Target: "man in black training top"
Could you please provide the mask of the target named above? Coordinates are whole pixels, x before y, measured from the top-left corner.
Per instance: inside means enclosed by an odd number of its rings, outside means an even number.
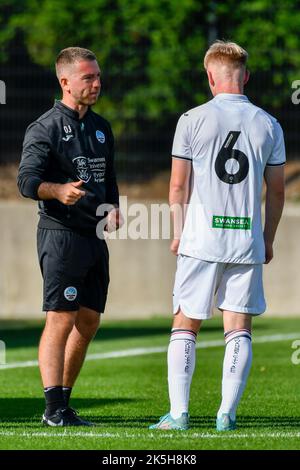
[[[97,101],[100,91],[100,70],[95,55],[89,50],[77,47],[71,47],[60,51],[56,61],[56,71],[63,95],[61,101],[56,101],[53,107],[28,127],[25,136],[18,178],[18,186],[22,195],[39,201],[40,216],[37,238],[39,260],[44,282],[44,298],[43,309],[47,312],[46,323],[39,346],[39,363],[46,401],[46,408],[42,421],[47,426],[67,426],[92,425],[87,421],[81,420],[69,404],[72,388],[82,366],[88,346],[99,326],[100,314],[104,311],[109,280],[108,251],[105,241],[96,237],[96,226],[100,219],[96,215],[96,209],[101,204],[109,204],[114,207],[108,214],[107,230],[117,229],[119,222],[119,197],[114,168],[114,139],[109,123],[89,108]]]

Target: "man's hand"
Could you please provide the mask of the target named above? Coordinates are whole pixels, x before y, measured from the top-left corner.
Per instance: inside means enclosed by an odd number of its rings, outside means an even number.
[[[119,229],[124,223],[124,219],[119,209],[120,208],[116,208],[111,210],[108,214],[107,219],[107,223],[104,230],[110,233]]]
[[[178,252],[179,245],[180,241],[179,239],[173,239],[173,241],[172,241],[170,246],[170,250],[173,254],[177,256]]]
[[[265,263],[263,264],[267,264],[272,260],[273,256],[273,247],[272,243],[269,243],[265,242],[265,258],[266,256]]]
[[[47,200],[56,199],[62,203],[66,205],[74,205],[81,197],[85,196],[85,191],[78,189],[82,186],[83,182],[82,180],[68,183],[62,184],[46,182],[41,183],[38,189],[38,197],[42,200]]]
[[[85,196],[85,191],[78,189],[82,186],[83,182],[82,180],[74,182],[57,185],[56,192],[57,193],[56,198],[62,203],[66,205],[73,205],[84,196]]]

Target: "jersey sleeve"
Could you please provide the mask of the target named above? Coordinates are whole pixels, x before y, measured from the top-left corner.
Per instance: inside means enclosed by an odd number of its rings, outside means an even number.
[[[27,128],[24,139],[22,155],[18,175],[17,182],[20,193],[24,196],[35,200],[39,200],[38,193],[38,188],[43,181],[43,176],[44,172],[47,167],[51,145],[47,131],[40,123],[34,122]]]
[[[274,125],[274,145],[271,153],[267,161],[266,166],[279,166],[285,164],[286,160],[284,137],[282,129],[279,123],[276,121]]]
[[[191,132],[189,118],[187,113],[181,116],[178,121],[174,137],[172,151],[172,156],[176,158],[192,161],[191,142]]]

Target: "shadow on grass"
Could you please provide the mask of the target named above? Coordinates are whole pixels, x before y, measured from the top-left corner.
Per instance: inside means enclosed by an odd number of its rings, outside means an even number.
[[[291,416],[237,416],[237,429],[243,429],[248,430],[249,428],[257,430],[264,428],[271,428],[275,431],[279,431],[280,429],[291,428],[295,427],[296,428],[300,428],[300,413],[299,417]],[[201,428],[205,428],[215,426],[216,416],[197,416],[191,418],[190,422],[192,427]]]
[[[101,342],[125,339],[144,338],[158,336],[165,336],[167,344],[170,333],[170,327],[171,323],[167,320],[156,324],[155,319],[152,324],[148,320],[144,325],[139,322],[127,322],[123,323],[120,321],[117,326],[105,325],[98,330],[98,332],[93,341],[101,341]],[[0,339],[5,342],[7,348],[13,348],[36,347],[39,343],[40,338],[43,328],[43,324],[36,326],[25,326],[17,329],[13,327],[11,329],[6,326],[1,332],[1,321],[0,323]],[[221,324],[204,327],[201,337],[205,337],[205,332],[220,332],[220,339],[222,339],[222,328]]]
[[[171,327],[172,318],[154,318],[145,320],[133,320],[115,321],[108,324],[104,321],[93,341],[102,341],[100,342],[126,339],[143,338],[159,336],[165,336],[167,345]],[[37,347],[39,343],[40,337],[44,326],[44,322],[8,321],[0,321],[0,339],[6,343],[7,348]],[[223,330],[221,318],[213,318],[215,319],[203,323],[199,337],[204,341],[206,334],[214,332],[219,333],[219,339],[223,339]],[[272,326],[271,322],[255,322],[255,331],[266,331]]]
[[[267,427],[272,429],[278,431],[283,428],[294,428],[292,427],[299,428],[300,426],[300,412],[298,416],[243,416],[239,417],[237,421],[240,427],[247,428],[256,428]]]
[[[9,421],[19,423],[34,420],[39,419],[43,413],[45,408],[45,402],[43,398],[0,398],[0,423]],[[99,410],[100,415],[94,418],[101,421],[101,407],[111,406],[112,408],[117,405],[128,405],[133,402],[137,403],[137,399],[125,398],[75,398],[71,400],[70,405],[76,409],[80,410],[82,415],[85,409],[89,409],[91,408]]]
[[[86,417],[97,426],[101,427],[131,429],[148,429],[149,425],[156,423],[159,419],[159,415],[135,415],[127,414],[126,409],[130,412],[130,405],[137,402],[137,399],[125,398],[101,398],[97,399],[93,398],[74,398],[71,402],[71,406],[80,411],[80,416]],[[41,417],[44,411],[44,402],[43,398],[0,398],[0,429],[9,427],[20,428],[35,428],[40,425]],[[266,428],[274,432],[286,429],[300,428],[300,417],[284,416],[239,416],[237,421],[238,427],[237,429],[246,431],[250,429],[257,431],[262,430]],[[190,420],[191,431],[204,430],[215,430],[215,416],[192,416]],[[114,412],[114,406],[124,406],[124,414],[107,414],[107,406],[111,407],[112,413]],[[102,415],[101,408],[106,407],[104,412]],[[95,415],[91,409],[98,410]],[[84,412],[89,408],[89,413]]]

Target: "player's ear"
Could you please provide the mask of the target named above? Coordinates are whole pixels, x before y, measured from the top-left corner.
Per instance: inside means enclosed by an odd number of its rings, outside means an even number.
[[[213,86],[214,88],[215,84],[212,74],[210,70],[207,70],[207,73],[209,84],[212,88]]]
[[[248,80],[249,81],[250,76],[250,72],[247,68],[245,71],[244,81],[244,85],[247,84]]]

